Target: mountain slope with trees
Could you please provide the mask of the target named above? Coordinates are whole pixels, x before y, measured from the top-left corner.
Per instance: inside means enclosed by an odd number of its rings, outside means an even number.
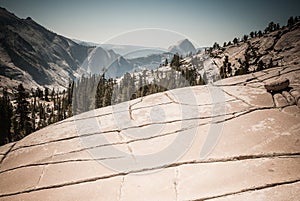
[[[2,95],[0,97],[0,114],[1,112],[0,121],[0,145],[19,140],[33,132],[49,125],[67,118],[73,115],[72,105],[74,82],[70,82],[66,90],[61,91],[49,90],[47,87],[43,89],[39,88],[29,90],[25,89],[23,85],[19,84],[16,90],[14,90],[12,95],[8,93],[8,90],[5,86],[1,91]]]
[[[80,45],[71,40],[50,31],[38,24],[30,18],[22,19],[17,17],[3,8],[0,8],[0,56],[0,72],[1,86],[5,86],[11,89],[21,83],[28,89],[44,86],[52,87],[65,88],[68,86],[69,79],[73,79],[77,76],[77,72],[80,66],[93,48]]]
[[[300,17],[290,17],[286,26],[281,26],[273,22],[270,22],[264,31],[254,31],[240,38],[234,38],[233,41],[225,42],[222,47],[216,43],[208,51],[213,60],[214,64],[220,69],[220,77],[223,78],[249,73],[262,70],[273,67],[281,67],[293,65],[298,65],[300,62]]]

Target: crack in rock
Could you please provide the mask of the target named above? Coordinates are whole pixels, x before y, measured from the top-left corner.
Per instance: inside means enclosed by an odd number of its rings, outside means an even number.
[[[178,195],[178,185],[179,179],[178,181],[179,176],[179,172],[178,168],[175,168],[175,172],[174,185],[175,197],[176,201],[177,201],[179,196]]]
[[[280,182],[274,183],[270,183],[260,186],[252,187],[240,190],[240,191],[231,192],[219,195],[217,195],[209,197],[205,197],[197,199],[191,200],[192,201],[202,201],[214,199],[224,197],[238,194],[248,192],[260,190],[264,189],[271,188],[282,185],[286,185],[295,183],[300,182],[300,179],[294,179],[296,180],[292,180]]]
[[[208,161],[192,161],[188,162],[183,162],[175,164],[158,166],[159,167],[146,168],[137,170],[133,170],[125,172],[121,172],[113,174],[102,176],[90,178],[78,180],[79,181],[73,181],[61,184],[56,184],[48,186],[38,187],[22,190],[24,191],[15,192],[11,193],[1,194],[0,197],[5,197],[15,195],[37,191],[45,190],[47,189],[60,188],[65,186],[69,186],[79,184],[93,182],[102,179],[106,179],[115,177],[120,176],[125,176],[131,174],[139,173],[142,172],[155,170],[168,168],[177,167],[182,165],[193,164],[204,163],[208,163]],[[238,160],[253,160],[263,158],[272,158],[275,156],[273,155],[279,156],[279,154],[274,154],[272,155],[268,154],[270,155],[254,157],[252,155],[251,158],[242,157],[242,158]],[[236,161],[237,159],[238,158],[234,157],[227,160],[222,159],[218,160],[214,160],[214,162],[227,162]],[[250,190],[252,189],[254,190],[260,187],[256,187],[254,188],[250,188]],[[300,179],[296,180],[291,182],[295,182],[300,181]],[[216,197],[211,197],[209,198],[204,198],[207,199],[211,199]],[[298,156],[300,153],[297,153]],[[296,155],[297,154],[292,154],[292,155]],[[287,155],[289,154],[284,154]],[[226,195],[221,195],[224,196]]]
[[[124,186],[125,176],[123,176],[121,181],[120,186],[118,200],[121,201],[122,197],[122,193],[123,187]]]
[[[14,143],[3,155],[2,153],[3,156],[0,161],[0,165],[2,163],[7,156],[11,151],[16,144],[16,142],[14,142]]]
[[[48,165],[45,165],[42,170],[42,172],[39,178],[35,187],[35,189],[38,188],[39,184],[40,184],[41,180],[43,177],[45,173],[47,168],[48,168]]]
[[[81,162],[99,161],[106,160],[116,159],[120,159],[124,157],[122,156],[118,156],[114,157],[107,157],[101,158],[83,159],[72,159],[68,160],[54,161],[35,163],[23,165],[18,166],[0,171],[0,174],[11,171],[23,168],[26,168],[40,166],[46,166],[56,164],[66,163]],[[57,155],[53,155],[53,157],[57,156],[66,155],[64,154],[55,154]],[[45,160],[48,158],[44,159]]]
[[[133,139],[131,140],[125,141],[125,138],[121,136],[119,136],[122,141],[123,139],[123,142],[110,143],[99,145],[94,146],[80,149],[69,152],[58,154],[54,156],[59,156],[67,154],[75,153],[92,149],[102,147],[116,145],[129,144],[138,141],[142,141],[157,138],[166,136],[176,134],[180,132],[184,131],[209,124],[216,124],[225,122],[232,119],[237,118],[244,115],[260,110],[264,110],[273,109],[273,108],[266,107],[264,108],[255,108],[241,112],[233,113],[234,115],[231,117],[226,118],[221,120],[213,121],[213,120],[206,122],[208,123],[203,123],[197,124],[193,126],[188,127],[179,129],[168,133],[160,134],[162,135],[151,136],[144,138]],[[131,153],[132,154],[133,154],[132,150],[129,148],[128,148]],[[194,118],[196,119],[188,119],[191,120],[196,120],[199,118]],[[118,134],[120,133],[118,132],[117,132]],[[42,143],[45,144],[47,143]]]
[[[235,96],[232,94],[226,91],[225,89],[221,88],[221,89],[223,92],[237,100],[241,101],[247,105],[251,107],[256,107],[254,106],[242,99],[236,96]]]
[[[252,160],[264,158],[272,158],[282,156],[296,156],[300,157],[300,153],[286,153],[282,154],[278,153],[279,154],[275,154],[255,155],[257,156],[249,155],[248,157],[244,156],[232,157],[225,159],[204,160],[196,161],[195,160],[187,162],[182,162],[173,164],[158,166],[157,167],[147,168],[116,173],[103,176],[96,177],[84,179],[76,181],[73,181],[61,184],[56,184],[48,186],[39,187],[28,189],[18,192],[9,193],[0,195],[0,198],[3,197],[21,194],[25,193],[29,193],[35,191],[39,191],[49,189],[58,188],[66,186],[76,185],[77,184],[93,182],[98,180],[103,179],[111,178],[119,176],[125,176],[131,174],[139,173],[142,172],[155,170],[169,168],[178,167],[184,165],[192,164],[207,163],[219,163],[230,162],[240,160]],[[204,198],[206,199],[210,199],[215,198],[217,197],[212,197],[208,198]],[[300,179],[295,181],[300,181]],[[253,188],[256,189],[258,188]],[[226,195],[221,195],[224,196]]]
[[[129,115],[131,120],[136,120],[133,118],[132,111],[133,111],[132,108],[134,105],[138,105],[137,104],[142,102],[143,100],[143,98],[140,98],[140,100],[132,104],[130,104],[128,109]]]
[[[180,104],[180,103],[174,100],[168,93],[169,92],[165,92],[164,95],[169,99],[170,99],[171,102],[176,104]]]
[[[252,87],[258,86],[261,87],[260,84],[267,80],[273,79],[275,77],[280,77],[276,74],[277,70],[276,68],[273,72],[271,68],[271,70],[266,70],[265,74],[261,73],[253,73],[251,78],[251,76],[245,77],[250,79],[242,82],[235,82],[236,80],[230,80],[230,83],[234,82],[234,84],[225,84],[224,86],[236,86],[236,87],[221,89],[224,93],[228,95],[228,100],[223,103],[226,106],[228,106],[230,113],[224,112],[218,115],[214,114],[210,114],[209,112],[205,113],[206,116],[201,116],[197,113],[197,115],[191,114],[183,119],[176,116],[168,119],[170,121],[151,122],[147,122],[142,121],[139,125],[126,125],[125,128],[119,129],[114,129],[115,127],[109,123],[109,127],[104,126],[102,129],[106,131],[93,132],[89,129],[84,130],[84,134],[80,135],[81,136],[75,135],[73,136],[74,133],[69,134],[65,135],[65,133],[53,139],[54,137],[50,139],[46,137],[41,138],[38,142],[29,138],[29,139],[19,143],[14,143],[10,148],[6,147],[1,154],[0,165],[5,164],[7,169],[0,171],[0,175],[5,179],[6,174],[2,173],[9,173],[6,175],[12,175],[11,179],[15,175],[21,174],[27,170],[33,170],[24,168],[31,168],[36,166],[40,166],[38,168],[41,173],[40,175],[35,175],[36,179],[32,182],[35,183],[29,188],[25,188],[13,187],[17,190],[11,190],[7,192],[0,193],[0,199],[4,197],[11,198],[7,196],[17,195],[34,192],[37,192],[49,189],[55,189],[62,188],[68,186],[73,186],[81,184],[85,184],[112,178],[119,177],[121,180],[117,183],[115,187],[118,201],[124,199],[124,196],[126,188],[123,186],[126,184],[128,177],[132,174],[140,173],[144,173],[148,171],[158,170],[162,170],[175,171],[171,173],[171,179],[173,178],[167,187],[171,190],[173,196],[173,191],[175,192],[175,196],[176,200],[179,200],[182,192],[179,190],[181,190],[183,180],[179,180],[180,176],[182,177],[183,171],[188,165],[193,166],[197,164],[213,164],[214,167],[216,162],[216,167],[222,167],[227,165],[231,166],[237,164],[242,166],[246,165],[247,168],[250,163],[255,165],[261,162],[268,161],[270,165],[274,165],[273,162],[276,164],[283,161],[294,161],[290,164],[299,164],[298,161],[300,158],[300,153],[297,148],[296,143],[291,145],[291,149],[279,149],[282,150],[286,150],[286,152],[272,152],[273,149],[264,149],[257,151],[248,151],[244,152],[234,151],[232,154],[231,152],[227,155],[218,155],[218,153],[207,158],[198,158],[191,155],[195,158],[190,158],[190,155],[181,159],[176,161],[159,163],[151,165],[140,166],[136,167],[134,165],[129,169],[123,170],[120,172],[111,172],[111,171],[98,174],[97,173],[85,175],[85,174],[80,178],[72,176],[73,172],[69,173],[72,179],[68,180],[63,179],[57,180],[51,180],[50,183],[45,181],[44,182],[45,178],[53,175],[49,175],[49,168],[53,164],[64,164],[57,167],[60,167],[66,165],[66,170],[70,167],[71,169],[73,164],[79,162],[78,164],[82,165],[83,162],[87,162],[92,161],[96,160],[115,160],[112,162],[119,162],[119,159],[124,158],[124,156],[119,156],[98,158],[90,158],[80,154],[70,155],[66,155],[68,154],[87,150],[102,147],[116,145],[122,145],[122,148],[124,148],[128,154],[128,156],[133,158],[137,162],[138,158],[135,154],[139,149],[139,145],[144,145],[145,141],[153,139],[157,139],[157,141],[164,140],[163,137],[171,135],[182,134],[179,132],[188,131],[196,127],[201,129],[201,126],[212,124],[217,124],[225,122],[230,127],[232,121],[229,120],[235,119],[256,111],[271,110],[282,111],[285,107],[289,107],[289,105],[295,105],[299,101],[300,93],[296,91],[292,93],[291,91],[286,91],[282,92],[283,97],[290,104],[286,104],[279,106],[280,104],[276,102],[274,94],[272,94],[273,104],[272,107],[271,100],[267,99],[268,104],[264,104],[267,106],[256,106],[256,104],[252,102],[252,98],[248,103],[247,93],[251,92],[252,88],[244,88],[243,95],[240,97],[230,90],[239,88],[239,84],[248,84],[249,82],[254,83]],[[76,117],[80,119],[71,118],[54,124],[48,128],[47,132],[52,131],[52,129],[60,129],[59,125],[64,125],[64,129],[69,128],[67,122],[82,121],[88,119],[102,117],[100,121],[106,122],[110,122],[110,115],[113,115],[115,113],[124,112],[125,116],[127,116],[127,111],[128,109],[130,120],[136,121],[138,116],[135,116],[135,112],[133,112],[141,109],[155,107],[156,105],[151,103],[156,102],[149,99],[151,102],[147,102],[148,106],[142,106],[146,104],[143,103],[139,105],[145,99],[141,98],[135,101],[129,101],[125,108],[123,107],[118,110],[117,107],[115,112],[112,108],[105,108],[101,114],[102,109],[95,112],[90,112]],[[296,175],[292,175],[287,178],[283,179],[275,177],[275,179],[263,181],[266,183],[254,183],[253,186],[247,185],[243,185],[243,187],[235,188],[231,190],[224,191],[214,194],[210,194],[205,197],[201,193],[196,200],[211,200],[211,199],[224,197],[241,193],[271,188],[282,185],[292,184],[293,183],[300,182],[300,178]],[[67,142],[67,144],[71,144],[73,141],[70,140],[97,135],[104,135],[105,138],[110,134],[112,134],[114,140],[110,142],[102,142],[101,144],[98,142],[92,145],[84,147],[72,147],[72,149],[65,149],[61,150],[61,153],[52,153],[54,148],[60,146],[67,145],[62,142]],[[181,122],[184,126],[179,128],[174,126],[174,128],[165,130],[157,135],[146,136],[139,136],[140,138],[133,139],[121,132],[132,129],[147,128],[148,125],[151,130],[151,126],[159,124],[163,125],[168,124],[168,126],[173,127],[172,123],[176,124]],[[29,160],[26,158],[19,163],[16,164],[20,165],[12,167],[11,163],[10,163],[19,152],[11,153],[17,150],[22,149],[19,154],[27,154],[25,153],[33,150],[27,149],[35,146],[42,146],[35,149],[42,148],[48,152],[45,156],[44,152],[37,156],[38,157],[34,162],[30,155],[28,156]],[[165,105],[170,106],[171,110],[175,106],[170,104],[177,104],[191,106],[198,106],[198,108],[202,106],[212,106],[212,103],[208,104],[204,104],[194,105],[186,103],[181,103],[175,100],[177,98],[170,92],[165,92],[160,94],[160,98],[164,97],[163,102],[159,98],[159,102],[157,105]],[[292,72],[299,72],[299,69],[293,69],[285,68],[279,71],[279,75],[285,75]],[[293,140],[295,139],[294,133],[292,137],[286,136],[286,140],[292,139]],[[261,96],[255,94],[257,93],[252,93],[250,94],[259,99]],[[134,142],[139,142],[137,141],[143,142],[136,147]],[[53,144],[50,146],[44,146],[44,145],[58,142],[57,144]],[[195,123],[190,124],[186,121],[194,121],[195,119]],[[292,87],[296,86],[294,90],[298,90],[298,85],[296,84]],[[231,110],[231,107],[237,107],[238,109]],[[293,152],[290,150],[294,150],[295,149],[298,151]],[[280,158],[291,158],[289,159],[278,159]],[[193,172],[186,172],[189,174],[193,174]],[[291,118],[288,114],[286,118]],[[292,81],[296,82],[298,78]],[[230,103],[236,101],[239,103]],[[199,168],[202,168],[202,165],[199,165]],[[39,133],[34,137],[39,136]],[[221,85],[215,85],[219,87]],[[225,117],[223,118],[217,118],[219,117]],[[297,130],[293,130],[295,133]],[[267,141],[269,143],[273,141]],[[292,140],[291,144],[294,142]],[[200,179],[196,177],[195,179]],[[6,178],[9,180],[11,178]],[[44,192],[40,194],[43,195]],[[37,144],[33,144],[33,142]],[[22,157],[23,155],[19,155]],[[234,162],[238,161],[238,163]],[[205,109],[210,107],[204,108]],[[43,129],[42,132],[43,135]]]

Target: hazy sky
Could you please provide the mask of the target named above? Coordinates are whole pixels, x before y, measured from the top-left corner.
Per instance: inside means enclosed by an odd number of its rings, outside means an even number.
[[[127,43],[157,47],[166,47],[173,43],[181,38],[186,37],[192,41],[198,46],[210,46],[216,41],[222,44],[226,41],[232,40],[236,36],[241,36],[255,30],[263,30],[270,21],[279,22],[281,25],[286,24],[287,19],[291,16],[300,16],[300,0],[254,0],[250,1],[236,0],[149,0],[110,0],[106,1],[100,0],[72,0],[74,1],[54,0],[45,1],[39,0],[0,0],[0,6],[5,8],[22,18],[31,17],[37,22],[49,29],[57,33],[65,36],[71,38],[100,43]]]

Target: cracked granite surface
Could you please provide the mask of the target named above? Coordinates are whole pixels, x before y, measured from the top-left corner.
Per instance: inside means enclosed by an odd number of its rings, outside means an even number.
[[[295,66],[273,68],[250,74],[221,80],[210,86],[198,86],[178,89],[152,95],[116,105],[87,112],[49,126],[30,135],[18,142],[0,146],[0,200],[203,200],[297,200],[300,191],[300,66]],[[264,84],[279,78],[289,78],[290,88],[275,94],[268,93],[264,88]]]

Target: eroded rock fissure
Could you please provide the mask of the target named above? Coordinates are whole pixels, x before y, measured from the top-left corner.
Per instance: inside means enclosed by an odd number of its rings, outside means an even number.
[[[40,162],[29,164],[18,166],[0,171],[0,174],[11,171],[23,168],[33,167],[42,166],[47,166],[57,164],[67,163],[80,162],[100,161],[104,160],[119,159],[123,158],[123,156],[117,156],[115,157],[107,157],[99,158],[81,159],[73,159],[57,161],[41,162]],[[52,158],[59,155],[60,154],[58,154],[50,157],[48,158]]]
[[[104,131],[100,133],[98,132],[83,134],[79,136],[78,135],[56,140],[40,143],[29,145],[21,146],[11,150],[11,152],[13,152],[20,149],[32,147],[37,146],[41,146],[46,144],[58,142],[68,140],[72,140],[72,139],[101,134],[108,133],[112,133],[116,132],[119,133],[122,131],[135,128],[141,128],[141,127],[153,125],[158,124],[166,124],[179,122],[186,121],[197,120],[206,119],[210,119],[212,118],[213,120],[203,123],[198,124],[174,131],[167,133],[159,135],[152,136],[145,138],[140,138],[131,140],[124,142],[108,143],[95,146],[86,148],[79,149],[74,151],[68,152],[66,153],[73,153],[82,151],[90,149],[102,147],[107,146],[122,144],[130,143],[138,141],[147,140],[151,139],[165,136],[169,135],[176,134],[183,131],[197,127],[206,125],[211,124],[215,124],[222,123],[235,118],[260,110],[264,110],[275,109],[272,107],[262,107],[258,108],[254,108],[247,110],[240,111],[227,114],[218,115],[211,117],[199,117],[183,119],[179,120],[175,120],[163,122],[155,122],[138,126],[136,126],[125,128],[121,130],[116,130]],[[221,117],[223,116],[231,116],[221,120],[214,120],[214,118]]]
[[[182,162],[166,165],[159,166],[150,168],[146,168],[137,170],[133,170],[126,172],[121,172],[113,174],[102,176],[91,178],[84,179],[76,181],[69,182],[61,184],[58,184],[41,187],[37,187],[30,189],[25,190],[18,192],[9,193],[0,195],[0,197],[4,197],[21,194],[25,193],[29,193],[35,191],[39,191],[48,189],[59,188],[63,187],[68,186],[96,181],[102,179],[106,179],[115,177],[120,176],[125,176],[131,174],[161,169],[177,167],[184,165],[196,164],[203,163],[220,163],[236,161],[240,158],[239,160],[253,160],[263,158],[271,158],[283,156],[295,156],[300,157],[300,153],[292,153],[288,154],[284,153],[286,154],[269,154],[253,156],[253,155],[246,157],[246,156],[233,157],[225,159],[224,158],[217,160],[196,161]],[[246,191],[260,189],[268,187],[273,187],[277,185],[299,182],[300,178],[295,180],[287,181],[274,183],[265,185],[260,187],[256,187],[245,189],[243,190],[248,190]],[[203,198],[199,199],[201,200],[210,199],[216,198],[222,196],[230,195],[231,193],[227,194],[225,194],[218,196]]]
[[[246,188],[239,191],[232,192],[219,195],[208,197],[200,198],[190,201],[202,201],[214,199],[238,194],[248,192],[261,190],[271,188],[278,186],[291,184],[295,183],[300,182],[300,179],[294,179],[296,180],[285,181],[281,182],[271,183],[260,186],[258,186],[250,188]]]
[[[0,161],[0,164],[3,162],[6,157],[10,152],[16,144],[16,142],[14,142],[12,146],[3,154],[3,156]]]

